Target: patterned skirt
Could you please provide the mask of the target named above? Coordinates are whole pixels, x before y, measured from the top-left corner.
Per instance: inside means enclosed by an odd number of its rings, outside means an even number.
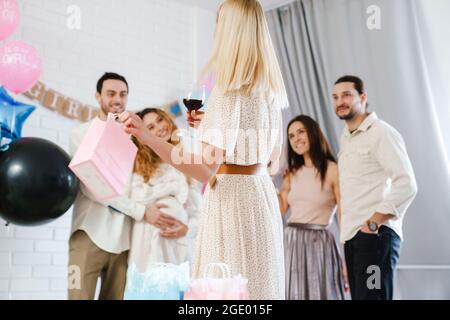
[[[274,300],[285,298],[285,284],[283,248],[283,226],[276,193],[272,180],[269,175],[224,175],[218,174],[215,187],[206,187],[197,235],[193,274],[193,278],[199,278],[203,276],[206,265],[210,263],[226,263],[230,268],[233,275],[240,274],[249,279],[248,286],[251,300],[263,299]]]

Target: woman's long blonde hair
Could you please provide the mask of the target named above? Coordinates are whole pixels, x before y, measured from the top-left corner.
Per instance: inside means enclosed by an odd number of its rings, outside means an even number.
[[[162,162],[162,159],[151,149],[146,145],[142,144],[133,136],[133,141],[138,148],[138,150],[134,165],[134,173],[141,175],[144,179],[145,183],[147,183],[155,173]],[[169,141],[172,145],[178,145],[180,141],[176,135],[177,127],[175,123],[171,117],[164,111],[160,109],[156,108],[147,108],[136,114],[142,119],[148,114],[155,113],[161,117],[168,122],[170,126],[171,138]]]
[[[266,19],[262,8],[257,0],[226,0],[220,7],[218,14],[213,48],[210,59],[202,73],[204,75],[211,71],[215,72],[217,88],[224,93],[232,91],[239,91],[244,94],[249,95],[255,92],[267,93],[280,104],[283,108],[288,106],[287,96],[281,72],[269,32]]]

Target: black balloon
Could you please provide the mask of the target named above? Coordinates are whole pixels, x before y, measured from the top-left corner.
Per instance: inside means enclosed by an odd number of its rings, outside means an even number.
[[[12,143],[7,151],[0,154],[0,216],[8,222],[25,226],[34,226],[47,223],[63,215],[72,205],[76,197],[79,186],[78,179],[68,167],[70,160],[69,155],[57,145],[47,140],[36,138],[22,138]]]

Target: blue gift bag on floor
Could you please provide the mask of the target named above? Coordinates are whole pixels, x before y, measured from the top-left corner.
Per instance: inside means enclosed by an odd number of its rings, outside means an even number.
[[[190,279],[189,278],[189,263],[186,262],[180,265],[161,263],[156,263],[149,265],[145,271],[140,270],[134,265],[129,266],[127,273],[127,281],[124,296],[124,300],[182,300],[184,295],[184,291],[188,288]]]

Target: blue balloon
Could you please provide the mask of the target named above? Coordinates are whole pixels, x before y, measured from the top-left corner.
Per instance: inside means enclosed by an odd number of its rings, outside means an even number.
[[[23,124],[25,121],[36,108],[34,106],[25,104],[14,100],[7,92],[3,87],[0,87],[0,146],[5,139],[11,142],[21,138]]]
[[[175,118],[181,115],[181,109],[179,104],[177,101],[177,103],[170,107],[170,112]]]
[[[10,132],[3,128],[3,126],[1,126],[0,137],[0,139],[11,139],[13,138]]]

